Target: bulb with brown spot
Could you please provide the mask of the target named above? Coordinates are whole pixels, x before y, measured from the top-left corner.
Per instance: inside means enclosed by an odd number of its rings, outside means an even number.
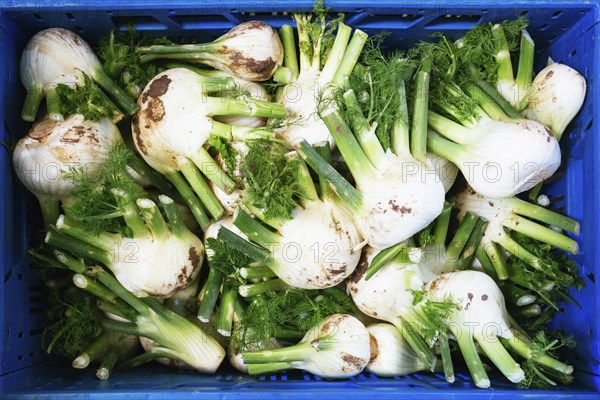
[[[575,118],[582,106],[585,98],[587,86],[585,78],[577,71],[563,64],[554,63],[549,65],[537,74],[532,83],[532,89],[528,101],[528,107],[525,111],[525,115],[530,118],[539,121],[550,128],[555,136],[560,139],[571,121]]]
[[[206,64],[240,78],[252,81],[264,81],[270,79],[277,68],[283,64],[283,47],[278,34],[272,27],[260,21],[248,21],[237,26],[213,42],[219,56],[203,61]]]
[[[118,129],[110,120],[106,119],[96,122],[85,120],[82,115],[74,114],[63,121],[55,122],[45,118],[34,125],[27,134],[17,144],[13,153],[13,161],[16,173],[25,186],[38,197],[48,196],[53,199],[64,200],[69,197],[74,185],[73,181],[64,175],[72,168],[82,168],[87,174],[94,174],[100,164],[108,158],[110,150],[115,143],[122,140]]]
[[[359,268],[347,283],[347,289],[357,307],[367,315],[399,326],[403,315],[413,308],[413,291],[421,290],[424,283],[420,274],[419,265],[410,262],[404,263],[393,261],[383,267],[368,280],[365,273],[369,265],[380,251],[365,246]]]
[[[388,377],[399,376],[427,370],[427,366],[423,363],[409,345],[396,327],[387,323],[377,323],[366,326],[370,336],[370,342],[371,358],[366,368],[367,371],[383,377]]]

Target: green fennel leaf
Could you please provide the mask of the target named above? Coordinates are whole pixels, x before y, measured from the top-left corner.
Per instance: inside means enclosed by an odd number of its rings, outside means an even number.
[[[234,147],[230,145],[226,139],[213,135],[212,134],[209,138],[207,143],[211,146],[217,151],[224,163],[226,172],[232,177],[235,177],[234,171],[235,171],[237,162],[236,158],[239,153]]]
[[[246,266],[254,261],[234,247],[223,241],[213,238],[208,238],[206,244],[208,256],[208,263],[210,268],[213,268],[221,272],[226,276],[235,274],[238,269]]]
[[[306,331],[317,324],[327,316],[338,313],[352,313],[353,305],[351,297],[337,287],[321,290],[302,290],[298,289],[285,292],[271,293],[253,297],[241,319],[240,348],[257,343],[267,343],[272,337],[278,337],[278,333],[291,331],[303,336]]]
[[[72,169],[67,177],[75,182],[70,203],[65,206],[68,215],[80,221],[83,228],[95,234],[105,231],[119,233],[125,236],[131,236],[129,229],[122,218],[116,201],[110,190],[115,188],[122,189],[131,196],[134,200],[148,195],[143,189],[131,176],[127,171],[128,162],[133,153],[124,143],[118,142],[111,150],[109,159],[100,165],[97,172],[92,175],[82,168]]]
[[[384,149],[389,148],[391,143],[391,130],[400,113],[402,100],[399,89],[402,82],[409,80],[413,72],[413,63],[400,52],[396,52],[389,54],[383,54],[381,46],[388,33],[382,33],[369,38],[361,54],[359,62],[350,75],[346,84],[334,89],[329,97],[321,101],[319,108],[324,108],[334,101],[345,120],[350,121],[355,117],[356,111],[346,108],[343,96],[348,89],[353,90],[358,99],[360,110],[370,125],[377,123],[376,134]]]
[[[430,58],[431,62],[429,97],[431,109],[441,114],[452,118],[457,117],[463,120],[478,119],[477,102],[465,93],[460,86],[469,81],[466,74],[462,72],[460,57],[460,49],[447,37],[438,32],[431,37],[438,40],[434,42],[421,42],[409,52],[414,59]],[[455,115],[447,113],[448,108],[452,110]]]
[[[309,60],[314,61],[315,67],[322,69],[335,39],[335,32],[339,24],[343,21],[344,15],[339,13],[335,19],[327,20],[329,9],[324,7],[323,0],[316,0],[311,14],[295,13],[294,18],[299,26],[306,31],[307,37],[307,42],[299,44],[300,50]]]
[[[433,301],[426,299],[423,308],[423,313],[426,318],[426,323],[423,323],[421,327],[421,334],[427,343],[432,343],[436,340],[438,335],[445,335],[448,330],[448,320],[453,311],[460,310],[460,306],[452,298],[448,297],[442,301]]]
[[[137,98],[148,82],[155,76],[167,68],[159,64],[149,63],[142,64],[139,59],[139,54],[135,53],[136,48],[155,44],[158,45],[173,44],[173,42],[165,37],[157,38],[152,38],[140,35],[131,25],[127,30],[115,32],[111,31],[110,35],[102,39],[99,44],[98,55],[107,74],[129,93],[132,98]]]
[[[89,343],[102,334],[101,320],[103,316],[97,307],[93,296],[88,294],[84,291],[71,286],[66,290],[51,291],[48,298],[48,310],[53,317],[46,326],[42,335],[42,347],[49,353],[54,353],[71,359],[77,356],[85,347]]]
[[[83,84],[72,88],[65,84],[57,84],[56,91],[61,98],[62,106],[62,112],[65,117],[74,114],[82,114],[86,120],[98,121],[104,118],[108,118],[114,120],[121,113],[117,108],[95,83],[90,79],[88,75],[83,74]]]
[[[433,223],[431,223],[419,232],[417,238],[419,247],[424,247],[433,244],[434,238],[433,233],[433,229],[435,224],[435,220]]]
[[[413,292],[412,290],[413,300],[413,305],[416,305],[425,299],[427,295],[427,291],[425,290],[414,290]]]
[[[247,193],[245,201],[257,208],[263,210],[266,219],[278,219],[289,220],[292,216],[292,210],[297,206],[296,199],[302,196],[298,182],[299,166],[298,161],[287,156],[290,150],[284,143],[265,140],[246,141],[249,149],[248,154],[242,158],[241,167],[242,174],[244,175],[243,184]]]
[[[537,363],[540,357],[547,356],[554,358],[560,358],[560,350],[572,350],[576,343],[572,337],[557,331],[552,331],[546,332],[542,330],[533,335],[533,341],[530,345],[534,353],[532,358],[524,361],[521,365],[525,375],[525,379],[519,383],[519,387],[524,388],[550,389],[558,383],[565,385],[573,382],[573,376],[561,373],[553,369]]]
[[[497,82],[497,72],[498,66],[496,62],[495,56],[498,51],[492,32],[492,23],[478,25],[466,33],[461,39],[463,46],[460,50],[460,58],[463,63],[473,63],[477,71],[477,78],[488,82],[494,86]],[[519,46],[520,41],[521,31],[527,27],[528,23],[527,19],[522,16],[514,20],[506,20],[501,23],[505,34],[509,50],[511,52],[517,51]]]

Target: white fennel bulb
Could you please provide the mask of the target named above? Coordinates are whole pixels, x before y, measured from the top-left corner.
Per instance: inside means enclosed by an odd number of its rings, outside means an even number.
[[[482,239],[482,248],[488,255],[496,268],[501,268],[502,264],[499,260],[494,247],[496,243],[514,255],[535,268],[543,268],[542,260],[530,252],[511,235],[511,230],[531,238],[551,245],[560,249],[576,254],[579,248],[578,243],[562,233],[550,228],[554,226],[576,234],[579,233],[580,226],[577,221],[540,206],[515,197],[508,197],[500,199],[493,199],[482,195],[468,187],[455,197],[454,201],[459,212],[458,217],[462,220],[467,212],[474,214],[487,220],[488,224]],[[507,271],[501,269],[496,272],[502,280],[507,278]]]
[[[208,60],[203,62],[219,70],[224,70],[240,78],[252,81],[261,81],[268,80],[283,61],[283,48],[277,31],[264,22],[255,20],[240,24],[213,42],[222,49],[220,55],[224,59]]]
[[[376,133],[380,120],[370,121],[370,116],[361,107],[360,101],[352,89],[348,90],[330,106],[320,114],[348,167],[355,182],[355,188],[351,185],[324,160],[314,153],[306,140],[298,144],[298,151],[319,174],[329,180],[336,192],[352,210],[357,228],[370,246],[379,249],[391,247],[411,237],[433,221],[443,211],[445,188],[432,162],[427,157],[427,125],[430,61],[424,58],[415,75],[414,94],[415,99],[410,121],[405,87],[402,79],[396,83],[397,89],[390,100],[398,103],[389,111],[394,121],[389,127],[389,143],[384,143]],[[378,82],[372,82],[370,95],[372,101],[387,101],[376,96],[379,90],[390,90]],[[388,68],[390,64],[380,65],[373,61],[373,68]],[[393,65],[404,67],[404,63],[394,60]],[[388,104],[381,104],[384,110]]]
[[[400,253],[380,266],[374,274],[368,272],[372,263],[381,251],[370,248],[365,248],[359,265],[354,273],[347,282],[347,290],[359,310],[371,317],[391,323],[406,340],[419,359],[426,365],[426,369],[433,370],[436,364],[436,356],[430,348],[437,338],[437,331],[438,327],[434,325],[428,315],[432,313],[425,301],[420,301],[414,294],[420,293],[425,283],[421,275],[420,266],[422,253],[406,246],[406,251]],[[429,332],[426,336],[423,332]]]
[[[458,175],[459,170],[457,166],[450,161],[433,153],[428,152],[427,155],[427,160],[428,165],[435,171],[444,188],[446,194],[452,187]]]
[[[307,168],[303,166],[300,176],[301,184],[309,190],[304,193],[302,204],[294,209],[289,220],[266,221],[277,229],[271,230],[239,208],[234,217],[234,224],[252,241],[257,244],[264,255],[264,263],[287,285],[303,289],[321,289],[336,286],[349,276],[357,266],[362,248],[365,244],[353,221],[350,211],[330,192],[323,192],[319,198]],[[249,243],[242,241],[231,245],[239,248],[242,252],[249,247]],[[312,227],[311,235],[306,234],[306,226]]]
[[[233,220],[236,227],[244,233],[254,245],[241,238],[230,231],[223,231],[218,234],[231,245],[252,258],[265,264],[284,283],[290,286],[303,289],[324,289],[338,285],[354,271],[360,258],[361,249],[365,244],[353,221],[351,212],[329,188],[326,183],[321,185],[321,193],[318,194],[309,171],[304,163],[298,160],[298,183],[302,193],[301,204],[294,208],[289,219],[262,217],[262,222],[254,218],[241,208],[237,209]],[[307,235],[306,227],[311,227],[311,234]]]
[[[300,343],[292,346],[277,349],[242,352],[242,358],[245,364],[249,365],[249,374],[261,374],[288,369],[301,369],[321,377],[341,379],[355,376],[364,370],[370,358],[370,345],[369,334],[365,326],[356,318],[347,314],[334,314],[325,318],[318,324],[307,331]]]
[[[508,315],[505,307],[504,296],[492,278],[480,271],[466,271],[452,272],[440,275],[427,284],[425,289],[429,291],[429,298],[434,301],[443,301],[448,298],[452,298],[459,307],[450,313],[448,326],[457,340],[476,385],[480,387],[489,387],[490,383],[478,357],[473,340],[477,342],[484,352],[510,381],[517,383],[525,379],[525,374],[500,342],[498,338],[512,339],[514,335],[507,321]]]
[[[285,223],[278,230],[281,240],[273,246],[274,263],[272,267],[277,276],[291,286],[307,289],[312,289],[332,287],[340,283],[353,272],[360,258],[360,250],[363,246],[361,237],[352,221],[331,201],[324,202],[311,202],[306,208],[298,207],[292,213],[292,219]],[[312,235],[306,235],[306,227],[313,227]]]
[[[161,345],[155,340],[141,335],[137,338],[146,354],[141,356],[151,358],[161,364],[175,369],[186,370],[195,369],[195,367],[182,360],[183,359],[170,354],[168,352],[164,353]],[[205,336],[204,339],[207,344],[216,348],[219,346],[225,349],[229,346],[229,341],[222,336],[217,334],[214,321],[213,319],[208,323],[203,323],[198,320],[195,315],[185,315],[179,314],[186,318],[188,322],[200,328],[197,334],[201,336]]]
[[[172,237],[159,239],[153,238],[124,238],[116,243],[115,252],[117,256],[110,268],[125,287],[138,296],[143,296],[147,294],[159,297],[168,297],[186,287],[194,278],[199,271],[201,263],[203,246],[201,241],[191,233],[187,239]]]
[[[538,73],[534,79],[528,101],[528,107],[524,112],[529,118],[534,119],[549,127],[559,140],[562,136],[566,128],[582,107],[586,92],[586,80],[579,72],[563,64],[557,63],[552,63]]]
[[[489,198],[500,198],[512,196],[532,188],[537,184],[553,175],[560,165],[561,153],[557,139],[547,127],[533,120],[521,120],[506,122],[483,118],[472,128],[466,128],[432,112],[430,112],[430,124],[434,120],[434,130],[454,141],[447,140],[435,134],[430,134],[428,140],[429,150],[451,161],[458,166],[470,186],[479,193]]]
[[[137,51],[144,54],[141,58],[142,63],[160,58],[164,58],[172,60],[179,60],[208,65],[218,70],[227,72],[235,77],[251,81],[264,81],[271,78],[276,69],[280,67],[283,61],[283,47],[277,31],[264,22],[255,20],[241,23],[211,43],[176,45],[156,45],[138,48]]]
[[[428,283],[425,288],[431,301],[444,301],[449,298],[457,305],[451,311],[446,324],[457,341],[476,386],[484,388],[489,387],[490,382],[478,353],[482,351],[510,382],[518,383],[526,379],[524,372],[512,356],[517,355],[531,363],[540,365],[566,376],[572,375],[573,367],[555,359],[539,348],[539,344],[520,333],[520,329],[508,315],[503,294],[493,279],[484,272],[466,270],[442,274]],[[479,349],[475,346],[475,342],[479,345]]]
[[[387,377],[400,376],[421,371],[426,371],[428,368],[417,356],[408,343],[395,326],[387,323],[378,323],[367,326],[370,337],[370,345],[371,357],[366,368],[367,371],[379,376]]]
[[[356,224],[362,235],[372,248],[384,249],[405,240],[421,230],[437,217],[443,209],[445,190],[441,180],[434,169],[427,164],[411,159],[400,158],[388,152],[385,159],[376,168],[377,172],[370,176],[363,179],[357,180],[357,188],[362,195],[363,201],[361,208],[355,215]]]
[[[333,85],[341,83],[351,72],[367,39],[367,34],[357,29],[350,40],[351,28],[342,23],[338,23],[334,43],[327,54],[322,54],[326,47],[322,45],[326,29],[326,22],[324,16],[315,16],[315,22],[312,15],[304,14],[294,14],[293,17],[297,25],[299,42],[299,63],[295,56],[297,52],[293,29],[287,24],[281,30],[282,39],[286,55],[284,62],[284,66],[290,69],[292,75],[290,80],[281,92],[279,102],[285,106],[289,114],[283,127],[278,130],[279,135],[292,145],[303,139],[311,144],[315,144],[326,141],[333,145],[333,140],[327,128],[318,114],[318,105],[321,97],[328,93]],[[323,29],[316,32],[313,27],[321,25]],[[322,59],[326,60],[322,66]]]
[[[425,149],[423,149],[423,161],[414,158],[405,145],[397,145],[393,153],[389,148],[386,152],[376,137],[373,129],[361,129],[359,124],[354,123],[357,138],[340,114],[335,108],[329,108],[320,115],[326,124],[349,168],[355,181],[355,188],[313,150],[307,141],[300,142],[297,150],[312,168],[331,183],[335,191],[352,211],[357,229],[371,247],[379,249],[387,248],[405,240],[420,231],[437,217],[443,209],[445,193],[443,185],[435,170],[425,157]],[[355,99],[353,92],[349,91],[343,96]],[[426,128],[423,132],[426,136]]]
[[[33,125],[25,137],[19,140],[13,153],[13,162],[16,174],[27,189],[34,193],[39,200],[42,208],[45,223],[54,223],[58,215],[58,202],[68,200],[75,184],[74,180],[69,177],[68,172],[74,168],[83,170],[86,174],[93,175],[101,163],[109,159],[111,148],[122,139],[118,129],[109,119],[103,119],[97,122],[85,120],[83,116],[78,114],[73,114],[64,121],[54,122],[47,118]]]
[[[83,39],[73,32],[62,28],[50,28],[36,33],[28,43],[23,52],[20,65],[21,80],[27,91],[27,95],[23,109],[22,118],[28,121],[34,121],[39,104],[43,97],[47,95],[48,111],[51,119],[58,121],[63,119],[60,109],[60,102],[55,90],[57,84],[62,83],[72,86],[82,81],[81,72],[86,74],[106,90],[129,115],[137,109],[135,104],[124,91],[106,75],[99,60],[92,49]]]
[[[208,225],[209,221],[199,200],[214,218],[218,218],[223,212],[222,207],[204,180],[204,176],[228,194],[235,189],[235,182],[219,166],[204,146],[212,134],[228,140],[240,140],[265,136],[273,136],[272,132],[262,130],[256,131],[250,128],[236,127],[216,121],[211,117],[218,115],[240,115],[262,117],[281,117],[286,113],[282,106],[258,100],[211,97],[207,93],[215,85],[233,85],[232,78],[206,77],[184,68],[174,68],[163,72],[150,81],[139,98],[140,109],[132,120],[132,129],[135,146],[147,163],[153,168],[166,175],[186,200],[203,229]],[[179,171],[184,174],[185,180],[179,175]]]
[[[412,262],[393,261],[387,264],[368,280],[366,276],[367,269],[379,251],[366,246],[363,250],[361,262],[353,275],[347,282],[347,289],[357,307],[368,316],[389,322],[399,328],[404,317],[409,316],[413,307],[413,291],[421,290],[424,284],[419,271],[419,264]]]
[[[94,278],[104,286],[99,293],[113,294],[116,299],[125,303],[129,306],[127,316],[130,322],[126,323],[109,319],[103,320],[103,327],[110,331],[148,338],[152,341],[149,350],[138,356],[128,360],[121,365],[123,368],[132,367],[163,357],[180,361],[203,373],[215,373],[225,356],[225,351],[219,342],[185,317],[165,307],[159,299],[150,296],[142,300],[136,297],[124,287],[119,282],[113,275],[100,266],[89,268],[82,266],[81,271]],[[51,245],[64,245],[65,241],[58,238],[54,238],[50,240]],[[173,207],[166,210],[167,215],[171,215],[177,208]],[[77,264],[77,260],[71,257],[70,264]],[[72,242],[71,238],[66,242]]]
[[[202,241],[185,226],[173,200],[163,195],[159,197],[168,219],[168,224],[163,218],[156,204],[151,200],[142,198],[134,201],[122,190],[114,188],[113,193],[124,215],[125,221],[132,232],[131,237],[109,232],[103,232],[95,236],[88,233],[77,226],[77,222],[61,215],[56,223],[56,227],[60,233],[70,235],[86,242],[89,247],[80,249],[66,249],[88,255],[107,266],[124,287],[138,297],[154,296],[162,298],[171,296],[188,286],[199,272],[203,261],[204,249]],[[49,244],[54,240],[60,240],[61,234],[56,239],[51,231],[45,238]]]

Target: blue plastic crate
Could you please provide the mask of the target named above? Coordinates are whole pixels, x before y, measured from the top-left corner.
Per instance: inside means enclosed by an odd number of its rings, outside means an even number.
[[[0,244],[0,398],[59,398],[161,398],[197,395],[203,398],[228,398],[232,396],[330,399],[368,397],[395,398],[413,396],[448,398],[521,398],[533,396],[556,397],[600,397],[600,293],[595,282],[600,263],[600,157],[598,121],[593,121],[600,113],[600,41],[600,4],[596,1],[589,2],[561,1],[505,2],[479,1],[403,2],[380,0],[376,5],[366,1],[338,1],[326,3],[335,11],[344,11],[348,24],[372,34],[382,30],[391,32],[389,46],[405,49],[439,29],[457,38],[475,24],[526,15],[530,22],[530,32],[536,41],[537,60],[541,65],[548,55],[579,70],[587,79],[588,93],[582,110],[563,140],[566,148],[561,177],[549,186],[550,195],[563,199],[555,205],[581,222],[580,254],[575,257],[587,288],[572,295],[582,308],[567,304],[564,314],[558,315],[553,324],[573,335],[577,341],[576,382],[572,386],[551,391],[521,391],[501,380],[495,381],[491,390],[476,389],[467,376],[458,375],[456,383],[450,385],[437,375],[421,374],[385,379],[368,374],[341,381],[322,380],[309,374],[294,372],[254,378],[224,371],[212,377],[152,367],[117,373],[107,382],[97,381],[90,370],[79,372],[44,355],[39,345],[44,319],[43,287],[29,268],[26,256],[28,238],[33,236],[37,226],[28,222],[26,216],[31,199],[13,177],[9,152],[0,145]],[[211,40],[244,20],[262,19],[277,27],[291,21],[289,11],[310,11],[313,1],[296,1],[292,3],[210,1],[206,2],[141,0],[126,3],[114,0],[85,2],[46,1],[32,2],[3,0],[0,4],[0,121],[0,142],[11,143],[24,135],[28,126],[18,118],[24,95],[18,76],[18,62],[22,48],[35,32],[44,28],[58,26],[71,29],[92,43],[115,27],[124,27],[131,23],[148,34],[166,36],[181,42]]]

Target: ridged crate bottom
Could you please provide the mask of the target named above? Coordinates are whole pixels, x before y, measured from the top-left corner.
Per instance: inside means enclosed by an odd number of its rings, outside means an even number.
[[[246,399],[273,397],[291,399],[321,399],[344,398],[348,400],[376,396],[380,399],[422,396],[428,397],[434,395],[444,399],[485,398],[490,397],[514,400],[515,396],[522,397],[539,396],[557,398],[600,398],[598,393],[572,386],[553,388],[551,392],[538,390],[520,390],[516,385],[508,383],[500,377],[492,378],[492,389],[487,391],[476,388],[468,375],[456,373],[456,382],[449,385],[440,374],[426,373],[412,374],[400,377],[381,378],[369,373],[363,373],[353,378],[342,380],[323,379],[300,371],[253,377],[222,369],[216,375],[202,375],[189,371],[177,371],[157,366],[147,366],[129,371],[115,371],[107,382],[95,379],[95,367],[80,372],[69,367],[43,364],[11,374],[11,382],[6,382],[12,387],[6,394],[5,399],[27,398],[66,397],[75,396],[79,399],[107,399],[142,398],[164,399],[182,395],[198,395],[205,399],[239,397]]]

